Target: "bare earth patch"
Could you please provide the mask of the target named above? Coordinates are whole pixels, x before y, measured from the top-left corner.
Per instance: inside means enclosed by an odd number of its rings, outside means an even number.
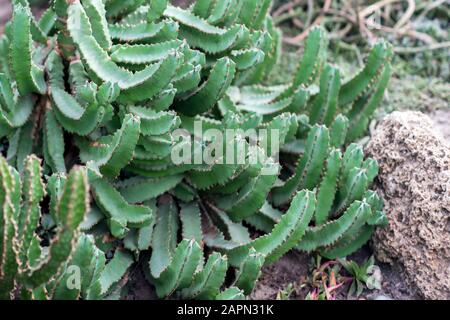
[[[260,300],[272,300],[276,298],[278,292],[286,288],[291,283],[296,283],[298,284],[307,279],[309,272],[309,265],[311,258],[309,254],[292,251],[273,264],[263,268],[263,273],[254,291],[251,296],[251,299]],[[307,292],[301,292],[304,294],[293,294],[290,298],[297,299],[306,297]]]
[[[429,115],[431,119],[432,119],[435,126],[435,130],[439,133],[449,142],[450,142],[450,106],[447,107],[449,108],[436,110]]]

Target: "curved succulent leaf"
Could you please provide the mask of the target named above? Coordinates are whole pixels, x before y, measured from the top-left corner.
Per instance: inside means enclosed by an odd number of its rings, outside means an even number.
[[[126,115],[122,123],[122,127],[113,135],[104,137],[99,141],[95,143],[91,143],[83,139],[78,139],[78,144],[81,150],[80,155],[82,161],[86,163],[92,161],[99,167],[102,174],[109,177],[116,177],[122,169],[130,163],[133,158],[135,148],[139,138],[140,130],[140,121],[138,117],[131,115]]]
[[[263,266],[265,257],[260,253],[258,253],[255,249],[251,248],[248,255],[238,270],[236,275],[236,279],[234,285],[239,288],[242,289],[245,295],[250,295],[252,292],[256,282],[260,275],[262,266]]]
[[[338,182],[339,174],[341,166],[342,156],[341,152],[338,150],[332,150],[329,155],[326,162],[326,170],[319,187],[317,195],[317,206],[315,214],[315,221],[316,225],[320,225],[327,221],[331,212]]]
[[[132,203],[141,203],[148,200],[155,198],[167,192],[172,189],[182,181],[183,176],[180,175],[176,176],[170,176],[163,178],[153,179],[147,178],[135,177],[125,180],[124,180],[117,184],[118,189],[121,194],[127,202]]]
[[[117,299],[121,297],[130,265],[143,254],[150,264],[143,270],[161,298],[177,294],[184,298],[211,299],[241,299],[252,292],[263,263],[272,263],[293,248],[317,251],[324,256],[334,258],[349,254],[365,243],[375,228],[387,224],[381,197],[368,189],[378,173],[378,163],[373,159],[365,159],[362,147],[350,143],[365,132],[376,107],[382,100],[391,72],[392,49],[384,41],[376,44],[369,55],[366,66],[355,76],[341,85],[340,70],[332,65],[325,65],[327,40],[323,28],[313,28],[308,36],[303,56],[293,77],[278,85],[271,85],[270,73],[280,57],[282,35],[269,14],[272,0],[197,0],[187,9],[171,6],[167,0],[55,0],[38,21],[32,16],[28,0],[13,0],[13,20],[0,38],[0,138],[5,142],[6,160],[0,156],[0,298],[10,299],[15,287],[21,299]],[[73,279],[74,265],[79,267],[81,286],[68,288],[67,283]],[[250,238],[249,225],[266,234],[254,239]],[[40,164],[33,152],[44,156],[44,168]],[[199,122],[204,130],[214,130],[203,135],[197,132]],[[86,164],[87,169],[73,168],[79,162]],[[90,206],[88,180],[94,197]],[[180,162],[174,159],[182,154],[187,158]],[[228,272],[228,258],[235,272]],[[188,134],[180,138],[178,128]],[[224,282],[233,286],[224,290]],[[222,144],[219,133],[227,139]]]
[[[158,297],[163,297],[171,295],[176,289],[182,289],[187,287],[192,283],[194,274],[201,260],[202,251],[198,243],[194,240],[183,240],[178,246],[173,254],[172,260],[169,266],[162,272],[158,278],[153,279],[156,289]]]
[[[152,218],[152,210],[148,207],[135,205],[131,205],[123,198],[119,192],[106,181],[100,178],[89,179],[92,187],[94,196],[97,204],[107,216],[109,220],[109,226],[112,234],[119,238],[123,238],[131,227],[139,227],[144,226],[150,222]]]
[[[340,88],[340,76],[339,69],[333,67],[329,65],[326,65],[321,75],[320,82],[320,90],[312,104],[310,114],[310,123],[313,124],[319,123],[328,126],[331,124],[334,119],[338,104],[338,96]]]
[[[278,205],[288,202],[297,190],[303,188],[312,189],[317,183],[319,179],[323,168],[323,164],[327,156],[329,145],[329,133],[327,127],[315,125],[311,130],[306,143],[305,152],[298,164],[295,171],[295,174],[280,187],[275,187],[273,191],[273,202]]]
[[[18,230],[17,219],[17,212],[20,199],[16,196],[20,193],[20,185],[19,174],[13,168],[9,167],[5,159],[0,155],[0,203],[1,207],[0,228],[0,248],[1,252],[0,259],[0,298],[9,300],[14,286],[15,275],[17,274],[19,266],[17,257],[18,253],[18,249],[14,244],[14,239],[17,235]]]
[[[235,63],[228,58],[219,59],[211,71],[208,80],[206,80],[198,90],[178,101],[175,105],[176,110],[188,116],[194,116],[205,112],[212,108],[223,96],[233,80],[235,72]]]
[[[243,291],[236,287],[230,287],[223,291],[219,294],[216,296],[215,300],[245,300],[245,296],[243,292]]]
[[[273,162],[271,158],[269,158],[262,168],[260,174],[241,189],[238,194],[228,197],[220,199],[218,203],[219,207],[227,212],[233,221],[240,221],[257,212],[264,204],[268,194],[275,182],[278,174],[279,166]]]
[[[163,42],[152,44],[128,45],[117,45],[112,48],[111,56],[112,60],[118,63],[135,64],[144,64],[153,63],[162,59],[166,57],[169,51],[176,49],[180,47],[183,41],[177,40],[170,40],[172,41]]]
[[[237,266],[243,262],[248,254],[250,249],[253,248],[260,253],[266,255],[265,263],[270,263],[276,260],[292,248],[296,246],[298,242],[304,235],[307,227],[313,216],[315,208],[315,198],[314,193],[307,191],[300,191],[294,198],[288,211],[282,217],[269,234],[256,239],[248,244],[231,249],[227,254],[232,265]]]
[[[297,248],[307,251],[311,251],[321,247],[330,246],[340,239],[341,239],[344,233],[354,226],[361,217],[368,218],[371,212],[370,206],[366,203],[357,201],[351,205],[341,217],[333,221],[317,227],[313,227],[307,230],[304,236],[301,240]]]
[[[347,136],[347,141],[353,141],[361,136],[367,128],[371,117],[382,100],[391,76],[392,70],[391,66],[388,62],[384,67],[379,79],[372,92],[367,96],[362,97],[356,101],[352,109],[348,114],[350,122],[349,132]]]
[[[157,213],[155,229],[154,229],[152,241],[152,246],[153,252],[149,264],[151,277],[157,279],[168,269],[173,259],[177,244],[177,234],[179,226],[177,215],[178,213],[172,201],[165,203],[159,206]]]
[[[182,223],[182,235],[184,239],[195,239],[200,245],[202,242],[203,234],[202,230],[201,221],[201,216],[199,208],[196,203],[189,203],[181,207],[180,214],[180,219]]]
[[[367,61],[363,69],[356,75],[342,86],[339,97],[339,103],[341,106],[351,103],[362,94],[369,89],[376,79],[380,75],[387,60],[389,60],[392,55],[392,48],[384,41],[380,41],[374,45],[367,59]]]

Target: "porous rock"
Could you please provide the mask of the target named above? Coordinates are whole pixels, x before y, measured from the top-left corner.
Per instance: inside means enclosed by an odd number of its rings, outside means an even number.
[[[389,219],[389,225],[376,231],[373,240],[375,254],[379,260],[389,263],[399,263],[402,267],[409,283],[426,299],[450,299],[450,146],[439,133],[435,132],[430,118],[420,112],[395,112],[384,119],[376,129],[366,152],[378,161],[380,166],[380,173],[377,184],[378,190],[385,200],[385,210]]]

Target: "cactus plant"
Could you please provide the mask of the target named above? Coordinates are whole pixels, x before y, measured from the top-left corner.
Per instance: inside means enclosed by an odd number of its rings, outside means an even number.
[[[240,299],[251,293],[263,265],[275,261],[291,249],[317,251],[326,257],[342,257],[357,249],[367,241],[375,227],[385,223],[381,199],[370,188],[378,169],[375,160],[364,158],[361,146],[350,143],[365,133],[370,118],[382,98],[390,76],[391,47],[382,40],[374,46],[364,68],[351,79],[343,81],[338,68],[327,63],[325,32],[320,28],[313,29],[306,40],[304,53],[293,79],[276,86],[263,84],[280,55],[280,31],[275,28],[269,13],[271,0],[197,0],[188,10],[173,6],[166,0],[56,0],[38,21],[31,15],[27,0],[13,0],[13,17],[0,39],[0,140],[7,141],[6,160],[1,157],[2,207],[2,258],[0,270],[17,270],[0,274],[3,298],[8,298],[14,290],[24,288],[27,297],[100,299],[113,294],[134,259],[144,260],[144,272],[160,297],[176,295],[186,298],[209,299]],[[47,211],[60,230],[48,249],[55,254],[43,265],[36,262],[36,254],[43,250],[37,241],[36,228],[42,226],[35,204],[41,203],[45,193],[37,158],[28,156],[34,153],[43,158],[43,171],[48,177],[48,193],[53,197]],[[225,155],[219,156],[209,148],[217,142],[217,137],[196,135],[198,124],[228,137],[225,147],[243,146],[242,161],[223,162]],[[185,150],[192,159],[209,151],[217,157],[213,163],[175,163],[173,153]],[[254,146],[245,135],[227,136],[228,129],[277,131],[278,135],[259,136]],[[79,264],[83,275],[80,289],[65,288],[71,264]],[[223,287],[228,268],[234,268],[235,277],[230,288]],[[194,142],[188,143],[174,134],[179,128],[187,132]],[[251,238],[251,229],[259,229],[267,234],[256,239]],[[30,220],[25,233],[17,233],[28,216]],[[19,174],[23,175],[23,202],[21,206]],[[108,264],[103,252],[115,251],[114,257]],[[66,180],[65,175],[74,165],[83,165],[84,169],[72,169]],[[88,187],[93,197],[88,200]]]

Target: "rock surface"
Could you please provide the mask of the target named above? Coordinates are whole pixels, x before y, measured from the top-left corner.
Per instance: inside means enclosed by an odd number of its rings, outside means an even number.
[[[367,150],[368,154],[376,159],[380,165],[380,174],[378,178],[378,190],[385,199],[385,209],[390,220],[389,226],[376,232],[373,241],[376,255],[379,260],[389,263],[400,263],[411,285],[417,288],[420,294],[427,299],[450,299],[450,146],[441,135],[435,132],[430,118],[419,112],[394,112],[383,121],[376,129]]]

